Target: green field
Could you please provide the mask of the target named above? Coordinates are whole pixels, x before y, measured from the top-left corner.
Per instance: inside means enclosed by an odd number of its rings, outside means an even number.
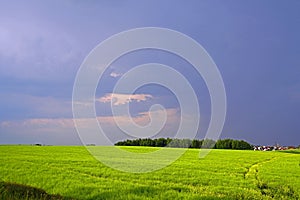
[[[199,158],[199,149],[190,149],[179,159],[172,164],[160,170],[148,173],[128,173],[115,170],[105,166],[91,156],[84,147],[42,146],[0,146],[0,179],[2,187],[0,183],[0,199],[8,199],[10,190],[4,184],[16,183],[34,187],[44,190],[48,194],[56,194],[68,199],[273,199],[299,199],[300,195],[300,151],[265,152],[232,150],[213,150],[204,158]],[[142,152],[152,151],[157,149],[148,147],[122,147],[129,151]],[[114,147],[95,147],[102,151],[106,151]],[[179,150],[170,148],[169,152]]]

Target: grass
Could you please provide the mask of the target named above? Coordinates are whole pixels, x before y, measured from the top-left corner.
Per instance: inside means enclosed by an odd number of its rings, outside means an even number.
[[[300,199],[300,150],[291,151],[286,153],[230,150],[213,150],[203,159],[199,159],[199,149],[189,149],[180,159],[163,169],[148,173],[127,173],[112,169],[99,162],[83,147],[45,146],[41,147],[31,146],[0,146],[0,177],[2,181],[0,189],[0,199],[35,199],[34,193],[42,195],[40,199],[54,198],[70,199],[188,199]],[[144,153],[156,150],[150,147],[123,147],[126,151]],[[109,151],[109,147],[92,147],[102,151]],[[10,184],[14,186],[10,188],[23,188],[16,190],[6,188]],[[122,163],[122,157],[116,160]],[[25,191],[34,191],[28,195]],[[25,198],[13,198],[14,195]],[[170,151],[178,151],[178,149],[170,149]]]
[[[20,184],[14,183],[0,182],[0,199],[7,200],[17,200],[21,199],[32,200],[67,200],[67,198],[65,198],[59,195],[53,195],[47,194],[44,190]]]

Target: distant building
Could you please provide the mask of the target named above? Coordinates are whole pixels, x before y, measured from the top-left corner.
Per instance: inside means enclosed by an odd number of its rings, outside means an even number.
[[[255,146],[253,147],[254,151],[270,151],[283,150],[292,149],[292,145],[290,149],[290,147],[280,146],[277,144],[273,146]]]

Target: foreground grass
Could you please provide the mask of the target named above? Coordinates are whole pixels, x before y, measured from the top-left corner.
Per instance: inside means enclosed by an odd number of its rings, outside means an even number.
[[[22,184],[42,189],[48,194],[59,194],[59,197],[81,199],[207,199],[300,199],[300,151],[292,151],[287,153],[277,152],[265,152],[222,150],[214,150],[203,159],[199,159],[199,150],[193,149],[188,150],[180,159],[163,169],[149,173],[136,174],[121,172],[105,166],[93,158],[84,147],[64,147],[52,146],[46,147],[24,146],[0,146],[0,180],[7,182]],[[149,147],[124,147],[127,151],[144,153],[154,150]],[[107,152],[111,147],[94,147]],[[4,192],[0,190],[0,199]]]
[[[12,183],[0,182],[0,199],[3,200],[18,200],[22,199],[31,200],[66,200],[69,198],[65,198],[59,195],[52,195],[48,194],[43,190],[41,189],[28,186],[15,183]]]

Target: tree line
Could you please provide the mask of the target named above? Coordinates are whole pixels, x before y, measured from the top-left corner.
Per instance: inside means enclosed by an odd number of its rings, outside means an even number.
[[[154,139],[148,138],[142,138],[144,139],[139,138],[139,139],[120,141],[116,143],[115,142],[115,146],[139,146],[160,147],[165,147],[186,148],[204,148],[225,149],[247,150],[249,150],[253,149],[253,146],[247,142],[243,140],[223,139],[218,140],[216,141],[209,139],[202,140],[192,139],[194,140],[188,139],[183,139],[161,138]]]

